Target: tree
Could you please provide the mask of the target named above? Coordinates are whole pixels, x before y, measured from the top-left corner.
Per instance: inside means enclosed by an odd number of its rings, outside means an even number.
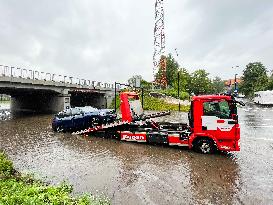
[[[175,60],[171,54],[167,54],[169,55],[167,57],[163,56],[161,56],[161,60],[162,58],[166,58],[166,78],[168,87],[173,87],[177,80],[177,74],[179,66],[179,65],[176,60]],[[157,73],[156,74],[156,81],[160,83],[160,81],[162,78],[163,73],[161,65],[160,67],[159,65],[159,69]]]
[[[152,83],[145,80],[141,80],[141,84],[142,88],[146,89],[144,90],[148,90],[152,89],[152,85],[153,87]]]
[[[136,75],[132,76],[132,77],[128,79],[128,84],[132,86],[134,86],[136,83],[136,79],[140,79],[140,86],[146,90],[148,90],[152,89],[152,82],[149,82],[143,79],[144,78],[140,75]]]
[[[166,65],[167,59],[166,61],[166,56],[162,55],[160,59],[159,67],[158,72],[157,72],[155,81],[161,88],[165,89],[167,87],[168,81],[167,83],[166,72]]]
[[[225,90],[225,84],[224,82],[220,77],[216,76],[212,81],[212,92],[216,94],[219,93],[223,93]]]
[[[212,85],[211,81],[208,76],[209,76],[209,72],[208,74],[204,69],[200,69],[198,70],[197,70],[191,74],[190,86],[189,90],[190,92],[196,94],[194,95],[205,94],[211,93],[212,89]]]
[[[267,89],[269,90],[273,90],[273,71],[271,71],[271,74],[269,78],[269,81]]]
[[[173,87],[176,81],[177,77],[177,73],[179,68],[179,64],[178,63],[173,57],[171,54],[169,54],[166,59],[167,64],[166,67],[166,74],[167,82],[169,86]]]
[[[268,81],[267,70],[264,65],[260,62],[255,62],[253,63],[249,63],[246,67],[243,72],[242,80],[243,80],[242,84],[241,89],[244,94],[249,97],[253,97],[255,91],[265,90],[268,86]]]
[[[188,91],[189,87],[190,79],[190,75],[188,71],[184,68],[180,68],[174,76],[175,77],[174,80],[173,86],[177,91],[178,87],[178,81],[177,83],[178,74],[179,72],[179,85],[180,91]]]
[[[128,79],[128,84],[135,87],[137,83],[137,81],[140,81],[140,83],[143,79],[141,75],[136,75],[132,76],[132,77]]]

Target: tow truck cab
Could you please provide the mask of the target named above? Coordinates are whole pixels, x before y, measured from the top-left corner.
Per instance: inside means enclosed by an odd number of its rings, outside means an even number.
[[[172,146],[187,146],[190,148],[202,153],[211,153],[216,150],[225,151],[240,151],[240,127],[238,123],[238,119],[236,103],[240,103],[235,100],[234,97],[225,95],[201,95],[192,97],[190,110],[188,115],[189,121],[189,125],[182,123],[155,123],[157,122],[148,123],[146,129],[140,128],[133,131],[131,130],[122,131],[121,135],[127,137],[121,137],[121,140],[143,142],[153,142],[161,144],[163,143]],[[143,118],[143,111],[137,94],[133,92],[124,92],[120,94],[122,120],[131,123],[140,119]]]
[[[211,147],[217,148],[218,150],[227,151],[240,151],[240,127],[238,121],[237,109],[236,105],[237,101],[232,96],[220,95],[203,95],[201,96],[195,96],[192,98],[190,111],[189,114],[189,124],[191,131],[189,138],[189,148],[194,148],[201,152],[205,153],[210,151]]]

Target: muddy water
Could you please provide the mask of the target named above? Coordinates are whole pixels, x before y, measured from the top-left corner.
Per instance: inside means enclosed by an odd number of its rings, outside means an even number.
[[[186,149],[144,145],[90,137],[73,136],[69,134],[53,133],[50,125],[51,115],[37,116],[15,116],[10,120],[0,121],[0,149],[4,149],[12,159],[17,169],[32,172],[52,183],[56,183],[66,180],[73,184],[75,194],[86,192],[104,194],[109,197],[113,204],[273,204],[273,108],[262,108],[251,105],[239,109],[239,113],[241,125],[241,152],[224,154],[208,155],[202,155]],[[186,121],[186,114],[175,113],[164,120],[179,121]]]

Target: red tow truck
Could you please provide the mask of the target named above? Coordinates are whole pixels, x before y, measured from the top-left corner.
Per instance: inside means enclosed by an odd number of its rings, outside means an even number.
[[[90,133],[94,134],[104,132],[103,136],[112,136],[123,141],[129,141],[153,144],[162,144],[172,146],[184,146],[204,154],[211,153],[217,150],[224,151],[240,151],[240,127],[238,122],[237,107],[237,103],[244,105],[242,102],[236,101],[233,96],[221,95],[204,95],[192,97],[190,109],[188,114],[189,124],[182,123],[160,122],[156,122],[150,119],[156,117],[168,114],[168,112],[149,115],[144,115],[141,103],[138,94],[134,92],[122,92],[120,95],[121,105],[120,103],[121,119],[113,123],[103,125],[93,126],[88,129],[76,132],[73,134],[86,134]]]

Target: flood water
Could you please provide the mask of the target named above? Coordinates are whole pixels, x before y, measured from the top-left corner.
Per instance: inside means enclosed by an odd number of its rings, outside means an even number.
[[[249,105],[239,109],[239,115],[241,127],[241,151],[224,154],[204,155],[185,149],[146,145],[92,137],[86,137],[52,132],[50,123],[52,115],[32,116],[16,116],[8,120],[0,121],[0,149],[6,151],[19,171],[35,173],[39,177],[54,184],[58,183],[64,180],[69,181],[74,187],[74,193],[78,194],[88,192],[107,195],[112,204],[273,204],[273,108],[266,108]],[[186,113],[173,113],[164,120],[187,122]]]

